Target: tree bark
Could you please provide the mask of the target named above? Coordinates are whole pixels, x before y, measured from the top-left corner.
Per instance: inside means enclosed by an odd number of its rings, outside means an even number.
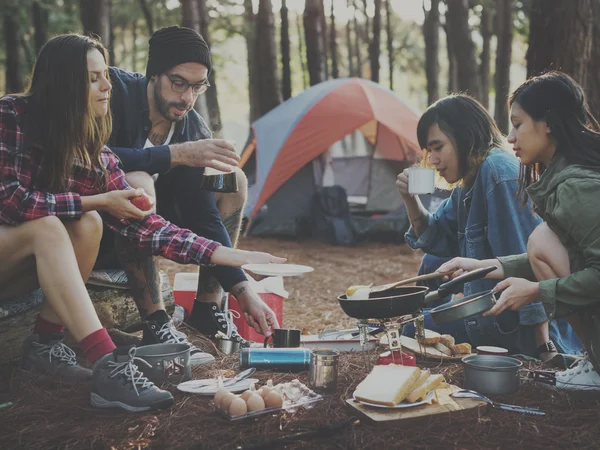
[[[111,39],[110,14],[111,10],[111,0],[80,0],[80,11],[84,34],[94,34],[98,36],[103,44],[109,51],[109,53],[113,51]]]
[[[250,123],[252,123],[260,117],[259,108],[259,97],[258,76],[256,56],[256,19],[253,10],[252,0],[244,0],[245,16],[245,31],[247,46],[248,83],[250,107]]]
[[[527,77],[534,76],[551,69],[560,70],[570,75],[583,86],[587,86],[588,70],[591,57],[593,30],[592,0],[582,0],[566,2],[559,0],[533,0],[530,18],[529,46],[526,57],[527,61]]]
[[[448,64],[448,92],[451,93],[458,92],[459,89],[458,84],[458,65],[454,51],[452,41],[452,35],[448,31],[448,24],[446,23],[444,27],[446,38],[446,45]],[[447,15],[446,20],[447,22]]]
[[[138,50],[137,45],[137,21],[135,18],[132,22],[132,45],[131,64],[132,70],[133,72],[137,72],[137,54]]]
[[[49,13],[48,6],[44,0],[34,0],[32,3],[32,18],[34,30],[34,41],[36,53],[37,55],[48,38],[48,29]]]
[[[348,65],[348,77],[352,77],[356,75],[354,66],[353,45],[352,41],[351,18],[348,18],[346,25],[346,39],[347,43]],[[349,9],[351,5],[352,0],[347,0],[347,9]]]
[[[139,0],[142,11],[146,24],[148,30],[148,34],[151,35],[154,33],[153,19],[151,11],[148,5],[146,0]]]
[[[211,86],[205,94],[210,120],[210,125],[213,132],[219,134],[222,128],[222,124],[221,120],[216,79],[216,75],[217,71],[213,60],[213,66],[208,77]],[[197,6],[199,19],[200,33],[204,38],[209,48],[212,49],[212,43],[209,24],[209,16],[206,3],[206,0],[197,0]]]
[[[306,48],[307,63],[309,75],[310,85],[312,86],[326,80],[326,74],[324,57],[322,21],[320,19],[320,0],[306,0],[304,14],[304,29]]]
[[[507,134],[509,130],[508,119],[509,115],[508,110],[508,100],[510,84],[510,69],[512,56],[513,22],[513,0],[498,0],[496,4],[496,23],[497,45],[495,68],[495,105],[494,114],[495,120],[498,126],[503,133]]]
[[[281,13],[281,37],[280,42],[282,70],[282,96],[284,101],[292,97],[291,71],[290,62],[290,51],[289,28],[289,11],[287,7],[287,0],[282,0]]]
[[[357,17],[355,12],[353,19],[355,35],[355,50],[357,62],[357,76],[362,78],[363,74],[363,63],[361,49],[361,32]],[[357,0],[353,0],[353,4],[356,12],[357,9],[356,2]]]
[[[594,25],[593,30],[593,40],[592,53],[588,70],[588,73],[593,75],[588,78],[587,95],[587,99],[590,109],[597,120],[600,120],[600,76],[597,74],[600,74],[600,2],[593,2],[591,12],[593,16],[593,21]]]
[[[471,37],[468,20],[469,16],[468,0],[447,0],[447,31],[451,36],[452,53],[456,56],[458,79],[458,87],[461,91],[466,92],[479,100],[482,98],[480,78],[475,49],[475,45]]]
[[[380,56],[381,34],[381,0],[375,0],[375,9],[373,21],[373,32],[370,41],[369,50],[371,74],[371,80],[379,84],[380,66],[379,60]]]
[[[439,0],[431,0],[431,10],[425,11],[425,19],[423,25],[423,30],[425,45],[425,57],[426,55],[425,66],[427,83],[428,103],[429,106],[439,98],[439,73],[440,69],[439,62],[439,29],[440,25],[439,8]]]
[[[260,68],[260,75],[258,83],[259,89],[259,110],[260,116],[265,114],[277,106],[281,103],[281,94],[278,73],[277,54],[275,40],[275,33],[274,18],[271,0],[260,0],[258,13],[256,17],[256,53],[258,65]]]
[[[337,56],[336,26],[335,21],[334,2],[331,3],[330,18],[330,38],[329,43],[330,45],[329,52],[331,56],[331,72],[332,78],[336,79],[339,78],[339,70]]]
[[[301,70],[302,74],[303,88],[305,90],[309,87],[307,76],[307,69],[305,57],[305,52],[303,42],[303,32],[302,16],[298,14],[296,18],[297,31],[298,41],[298,52],[300,63]]]
[[[484,0],[482,5],[481,20],[481,33],[483,41],[482,50],[480,57],[481,62],[480,65],[481,88],[482,90],[481,101],[486,110],[489,106],[489,95],[491,83],[491,51],[490,46],[493,33],[493,21],[492,6],[489,0]]]
[[[321,35],[323,52],[323,61],[325,73],[325,81],[329,78],[330,74],[329,67],[328,42],[328,30],[326,17],[325,13],[324,0],[318,0],[319,4],[319,10],[320,20],[322,25],[321,27],[322,31]]]
[[[386,10],[386,26],[387,48],[388,61],[389,79],[389,86],[390,90],[394,90],[394,80],[395,58],[393,42],[393,32],[391,24],[391,14],[392,14],[390,2],[392,0],[385,0]]]
[[[6,61],[6,93],[17,93],[23,91],[23,72],[21,55],[20,34],[20,24],[18,12],[18,8],[5,7],[4,19],[3,21]]]

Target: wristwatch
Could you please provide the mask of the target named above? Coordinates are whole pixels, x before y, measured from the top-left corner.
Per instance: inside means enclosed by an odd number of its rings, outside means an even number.
[[[536,350],[536,355],[539,357],[542,353],[557,352],[557,348],[552,340],[540,345]]]

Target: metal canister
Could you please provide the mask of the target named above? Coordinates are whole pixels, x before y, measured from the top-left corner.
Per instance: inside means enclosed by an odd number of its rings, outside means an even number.
[[[309,387],[317,391],[335,391],[337,386],[338,367],[339,351],[332,349],[314,349],[311,355],[310,370]]]
[[[259,369],[273,369],[285,371],[300,371],[309,369],[311,351],[307,348],[243,348],[240,352],[240,363],[242,368],[251,367]]]

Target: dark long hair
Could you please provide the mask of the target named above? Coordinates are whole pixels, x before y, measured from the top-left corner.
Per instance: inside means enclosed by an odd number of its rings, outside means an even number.
[[[528,79],[511,94],[509,102],[511,107],[514,103],[519,104],[528,115],[535,121],[545,121],[549,127],[551,136],[555,139],[557,154],[563,155],[570,164],[600,167],[600,126],[597,119],[593,116],[588,107],[582,87],[572,78],[564,73],[555,71]],[[527,166],[521,166],[520,170],[518,196],[522,200],[526,199],[525,189],[532,183],[538,180],[544,169],[538,162]]]
[[[42,48],[36,61],[28,88],[21,96],[28,99],[28,119],[26,123],[26,145],[40,148],[43,153],[41,180],[37,180],[42,188],[54,192],[65,191],[75,160],[92,170],[96,175],[94,182],[97,187],[102,188],[105,170],[100,160],[100,154],[111,133],[112,125],[110,110],[104,117],[95,117],[90,102],[90,77],[87,65],[87,53],[94,48],[101,53],[107,62],[107,50],[97,39],[77,34],[67,34],[52,38]]]
[[[428,133],[431,126],[437,124],[443,133],[447,135],[453,142],[458,153],[460,176],[464,183],[471,184],[474,180],[481,164],[485,159],[492,148],[502,146],[503,137],[494,120],[477,100],[465,94],[455,94],[443,98],[432,104],[420,118],[417,128],[417,137],[421,148],[426,150]]]

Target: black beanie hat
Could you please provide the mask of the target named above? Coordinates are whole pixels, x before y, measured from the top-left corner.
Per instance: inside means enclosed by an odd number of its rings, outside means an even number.
[[[148,79],[152,76],[163,72],[177,65],[189,62],[197,62],[206,66],[210,73],[211,67],[211,59],[210,50],[206,42],[200,34],[194,30],[183,27],[173,26],[160,29],[153,33],[149,41],[149,52],[146,73]]]

